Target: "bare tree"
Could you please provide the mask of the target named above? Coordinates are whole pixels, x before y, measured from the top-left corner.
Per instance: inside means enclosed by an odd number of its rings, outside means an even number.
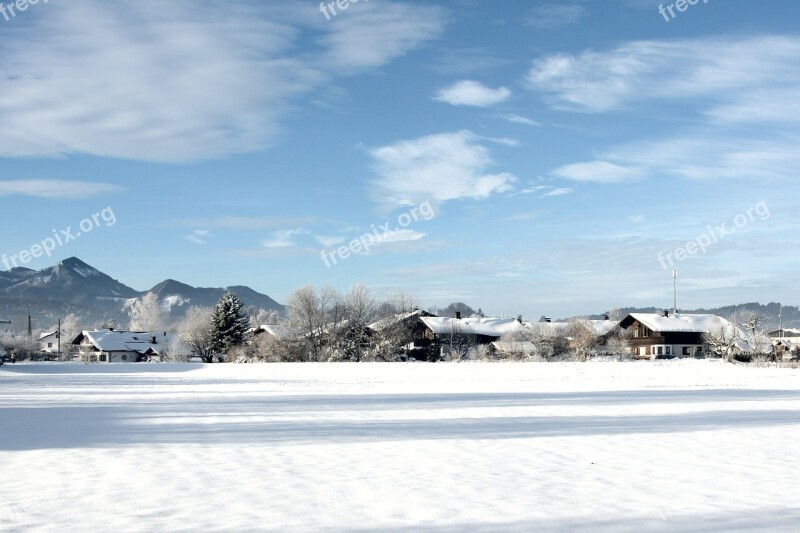
[[[579,358],[583,360],[587,359],[592,349],[596,347],[597,343],[597,335],[593,328],[584,320],[580,319],[576,319],[571,322],[567,328],[567,335],[571,342],[571,346]]]
[[[178,336],[180,339],[192,353],[202,358],[204,362],[211,363],[214,357],[212,327],[211,320],[213,312],[213,308],[193,306],[189,308],[185,316],[180,322],[177,328]]]
[[[280,314],[274,310],[268,310],[261,308],[257,308],[251,305],[248,309],[248,314],[250,325],[255,328],[264,325],[271,325],[278,324],[280,320]]]
[[[730,317],[730,321],[736,326],[742,327],[747,333],[749,337],[747,340],[751,345],[753,352],[757,354],[761,354],[765,353],[770,345],[768,334],[764,328],[765,319],[763,315],[756,310],[750,309],[739,309]]]
[[[731,363],[738,343],[741,339],[740,330],[736,327],[728,327],[721,325],[714,330],[707,332],[703,334],[703,341],[708,347],[710,351],[718,357],[722,358]]]
[[[156,293],[148,293],[144,297],[134,300],[130,305],[130,314],[131,318],[129,328],[133,331],[143,331],[148,332],[165,330],[166,317],[162,309]]]

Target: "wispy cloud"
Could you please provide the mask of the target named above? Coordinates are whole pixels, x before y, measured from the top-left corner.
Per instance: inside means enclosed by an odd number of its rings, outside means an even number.
[[[638,180],[644,177],[642,169],[634,167],[626,167],[604,161],[593,161],[585,163],[577,163],[563,166],[553,171],[552,174],[557,177],[577,182],[600,183],[618,183]]]
[[[184,236],[187,240],[196,244],[204,244],[208,243],[206,238],[211,234],[208,230],[193,230],[191,233]]]
[[[230,217],[194,218],[180,219],[167,222],[165,226],[190,227],[204,227],[218,229],[245,230],[255,230],[275,228],[290,226],[304,226],[314,223],[315,219],[311,217],[254,217],[232,216]]]
[[[505,87],[493,89],[475,81],[469,80],[462,80],[449,87],[443,89],[438,92],[435,98],[438,101],[458,106],[490,107],[506,101],[511,95],[511,91]]]
[[[315,235],[314,237],[317,242],[321,245],[325,247],[331,247],[343,244],[347,240],[346,237],[338,236],[331,236]]]
[[[127,190],[122,186],[110,184],[79,181],[61,180],[44,180],[32,179],[30,180],[10,180],[0,181],[0,196],[25,196],[50,199],[85,199],[117,193]]]
[[[460,199],[485,199],[494,194],[510,191],[517,177],[509,173],[490,173],[490,168],[494,166],[494,161],[488,148],[480,143],[481,139],[469,130],[428,136],[399,142],[372,151],[373,168],[380,177],[374,183],[376,189],[374,193],[375,199],[383,204],[404,205],[413,205],[422,201],[444,201]]]
[[[532,8],[527,19],[527,24],[541,30],[554,29],[559,29],[579,22],[587,13],[585,8],[576,4],[567,5],[559,4],[543,4]]]
[[[542,196],[546,197],[550,197],[561,196],[571,194],[575,192],[573,188],[557,188],[547,192]]]
[[[541,126],[541,124],[534,120],[520,115],[514,114],[507,114],[503,115],[497,115],[497,117],[508,122],[516,124],[520,124],[534,127]]]
[[[577,54],[556,54],[537,59],[527,77],[530,86],[541,93],[556,107],[592,112],[609,111],[647,101],[667,101],[691,103],[702,113],[716,120],[737,122],[758,120],[785,121],[785,115],[777,112],[776,102],[794,103],[797,98],[786,98],[800,93],[800,36],[755,36],[747,38],[717,38],[630,42],[606,51],[587,51]],[[794,104],[790,114],[799,119],[798,106]]]
[[[271,237],[263,241],[261,245],[265,248],[287,248],[296,246],[295,237],[312,234],[307,229],[301,228],[297,228],[298,229],[282,230],[273,232]]]
[[[232,1],[206,4],[200,9],[190,0],[123,2],[96,0],[73,0],[54,4],[25,19],[28,24],[0,34],[0,71],[0,157],[54,156],[74,154],[162,162],[198,161],[257,151],[273,145],[282,132],[282,120],[299,98],[322,84],[361,69],[379,67],[439,35],[445,24],[445,9],[395,2],[365,3],[332,24],[321,24],[315,6],[292,6],[293,10],[272,2]],[[305,49],[299,47],[299,35],[311,36]]]

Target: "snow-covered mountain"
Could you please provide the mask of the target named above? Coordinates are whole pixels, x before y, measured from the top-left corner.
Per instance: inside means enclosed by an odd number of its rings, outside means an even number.
[[[160,283],[148,291],[137,291],[80,260],[74,257],[39,271],[21,268],[0,272],[0,309],[6,316],[15,318],[18,324],[23,315],[23,310],[30,307],[32,315],[41,315],[41,322],[50,324],[54,317],[62,316],[66,310],[79,313],[89,324],[95,321],[115,320],[126,325],[131,302],[152,293],[158,298],[162,308],[172,320],[179,320],[190,306],[213,306],[226,291],[235,292],[245,305],[283,313],[284,307],[268,296],[243,286],[220,288],[197,288],[171,279]]]

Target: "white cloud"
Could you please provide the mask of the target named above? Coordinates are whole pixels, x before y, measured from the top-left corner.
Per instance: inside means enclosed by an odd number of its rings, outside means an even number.
[[[398,205],[415,205],[423,201],[444,201],[468,198],[473,199],[485,199],[494,194],[505,192],[511,189],[516,177],[508,173],[488,173],[494,162],[488,149],[479,143],[480,138],[468,131],[427,136],[412,140],[401,141],[372,151],[373,167],[380,177],[376,182],[375,198],[382,203]]]
[[[355,5],[342,19],[327,24],[314,5],[289,7],[271,2],[228,1],[221,3],[204,3],[202,9],[189,0],[118,2],[99,0],[71,0],[26,13],[26,24],[0,33],[0,95],[0,157],[52,156],[78,154],[138,160],[177,162],[219,158],[263,149],[273,144],[281,133],[281,120],[299,97],[324,83],[358,69],[378,67],[437,36],[444,26],[444,10],[393,3]]]
[[[193,230],[190,234],[183,236],[188,240],[196,244],[206,244],[207,240],[206,237],[210,236],[210,231],[206,230]]]
[[[539,29],[556,29],[571,25],[576,23],[587,14],[586,9],[579,5],[543,4],[532,9],[528,17],[527,23]]]
[[[84,199],[122,192],[126,190],[124,187],[111,184],[63,180],[10,180],[0,181],[0,197],[7,196],[25,196],[52,199]]]
[[[335,246],[340,245],[346,241],[346,237],[334,236],[333,237],[329,236],[315,235],[315,240],[321,245],[325,247],[331,247]]]
[[[299,236],[310,235],[309,231],[303,228],[296,228],[298,229],[282,230],[273,232],[271,238],[262,241],[262,246],[269,249],[276,248],[287,248],[296,246],[295,237]]]
[[[516,124],[520,124],[535,127],[542,125],[538,122],[526,117],[514,114],[508,114],[506,115],[498,115],[497,119],[499,118],[508,122]]]
[[[379,244],[387,244],[403,242],[416,241],[423,239],[427,234],[408,229],[403,229],[401,230],[396,230],[386,233],[380,234],[377,240]]]
[[[344,69],[349,71],[382,66],[394,58],[399,57],[440,35],[444,29],[447,12],[442,7],[406,4],[394,2],[383,1],[371,3],[363,2],[352,6],[326,26],[330,31],[321,38],[321,45],[327,51],[322,60],[324,68],[331,70]]]
[[[594,183],[616,183],[632,181],[640,179],[644,176],[642,169],[633,167],[626,167],[618,165],[605,161],[594,161],[583,163],[577,163],[563,166],[551,172],[555,176],[572,181]]]
[[[562,196],[574,193],[574,189],[570,188],[556,188],[544,194],[543,196],[546,197]]]
[[[556,54],[536,60],[527,78],[531,87],[545,94],[547,99],[557,107],[592,112],[608,111],[647,101],[683,102],[699,106],[700,111],[717,120],[736,121],[765,120],[786,120],[776,109],[775,97],[792,108],[795,118],[800,118],[795,96],[800,90],[800,37],[768,36],[756,36],[747,38],[718,38],[631,42],[608,51],[586,51],[579,54]]]
[[[457,106],[489,107],[506,101],[511,95],[511,91],[505,87],[494,89],[488,87],[478,82],[469,80],[462,80],[447,88],[440,90],[435,98],[438,101]]]

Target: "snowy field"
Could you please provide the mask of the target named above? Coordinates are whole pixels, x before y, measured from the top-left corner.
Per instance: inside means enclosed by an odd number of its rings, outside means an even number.
[[[800,531],[800,370],[738,367],[717,362],[680,361],[659,363],[501,364],[94,365],[5,365],[0,370],[0,531],[386,531],[407,530],[445,532],[476,531]]]

